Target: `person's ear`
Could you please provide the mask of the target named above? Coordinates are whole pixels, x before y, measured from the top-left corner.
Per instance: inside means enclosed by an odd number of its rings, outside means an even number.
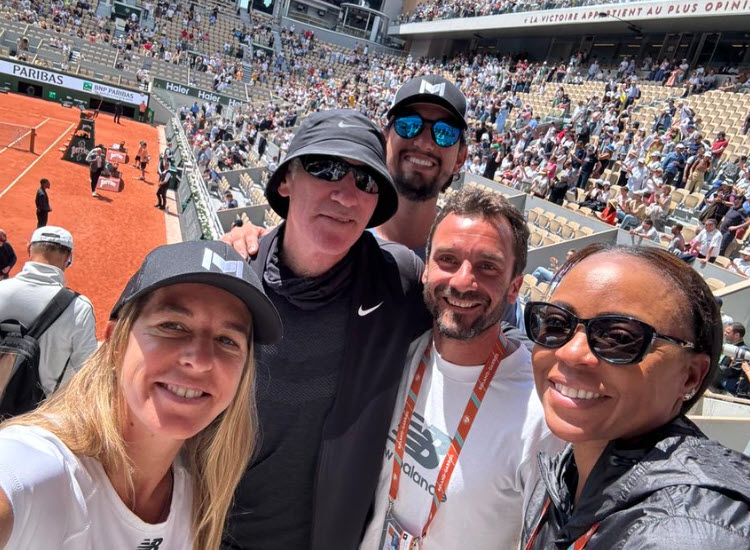
[[[457,156],[456,162],[453,167],[452,174],[457,174],[460,170],[466,160],[468,152],[468,146],[465,142],[460,144],[459,150]]]
[[[681,387],[683,395],[693,394],[700,389],[709,370],[711,358],[706,354],[697,354],[693,353],[688,355],[688,359],[686,367],[684,370],[684,380]]]

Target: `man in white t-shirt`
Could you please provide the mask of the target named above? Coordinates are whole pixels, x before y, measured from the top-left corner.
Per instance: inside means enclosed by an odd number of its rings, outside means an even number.
[[[654,222],[649,218],[645,218],[640,227],[630,230],[630,234],[642,240],[644,238],[655,242],[659,242],[659,235],[658,231],[654,227]]]
[[[701,263],[705,264],[706,262],[713,263],[719,254],[721,244],[722,236],[721,232],[717,229],[717,224],[715,219],[710,218],[705,221],[704,227],[690,244],[688,251],[680,256],[681,259],[691,264],[697,257]]]
[[[383,550],[421,537],[426,530],[422,550],[491,550],[516,548],[518,542],[525,499],[538,479],[536,457],[540,450],[558,451],[562,445],[547,429],[533,381],[529,352],[523,344],[503,337],[499,323],[506,303],[513,303],[519,290],[526,261],[528,233],[523,216],[498,194],[467,187],[450,198],[436,220],[428,240],[427,259],[423,280],[425,301],[434,318],[433,328],[411,344],[392,420],[375,501],[373,516],[359,550]],[[444,484],[440,482],[451,463],[455,466]]]

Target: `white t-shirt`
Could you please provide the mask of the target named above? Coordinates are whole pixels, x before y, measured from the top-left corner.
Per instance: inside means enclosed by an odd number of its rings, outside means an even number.
[[[423,550],[492,550],[517,548],[524,506],[539,476],[536,458],[540,449],[555,454],[564,446],[548,430],[534,385],[529,351],[522,345],[512,342],[518,348],[501,362],[483,401],[459,458],[448,487],[445,501],[438,510],[423,544]],[[435,482],[444,457],[483,366],[459,366],[443,360],[433,346],[430,363],[427,368],[409,430],[398,496],[394,508],[394,514],[403,527],[415,535],[420,534],[429,514]],[[388,504],[395,436],[412,379],[431,335],[429,331],[411,345],[392,420],[376,496],[374,515],[359,550],[378,550]]]
[[[722,237],[722,235],[718,229],[714,229],[714,231],[710,233],[705,230],[707,229],[702,229],[699,233],[696,238],[699,245],[699,251],[701,255],[706,256],[708,255],[709,249],[711,249],[711,258],[717,257],[719,253]]]
[[[0,431],[0,487],[6,494],[13,510],[14,520],[12,534],[4,550],[90,550],[101,548],[120,550],[187,550],[192,548],[191,526],[192,492],[190,476],[178,458],[173,465],[174,483],[170,512],[166,522],[158,524],[145,523],[128,509],[113,488],[100,462],[92,458],[75,456],[55,435],[39,427],[13,426]]]

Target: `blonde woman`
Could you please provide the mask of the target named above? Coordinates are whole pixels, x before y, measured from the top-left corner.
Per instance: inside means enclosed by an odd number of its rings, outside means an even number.
[[[281,322],[275,309],[263,292],[260,281],[231,247],[220,242],[196,241],[159,247],[150,253],[120,296],[106,328],[104,342],[71,381],[36,410],[0,425],[0,550],[126,548],[218,550],[225,521],[235,487],[254,448],[255,432],[253,342],[273,343],[281,337]]]

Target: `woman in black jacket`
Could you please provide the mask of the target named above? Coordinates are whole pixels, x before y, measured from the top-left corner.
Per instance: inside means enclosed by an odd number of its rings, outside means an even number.
[[[572,444],[555,457],[540,455],[541,479],[526,510],[522,547],[527,550],[570,549],[700,549],[745,550],[750,548],[750,458],[707,439],[684,415],[702,395],[715,372],[722,344],[722,321],[712,293],[698,273],[672,255],[657,248],[595,244],[571,256],[556,277],[558,284],[550,302],[530,302],[525,306],[526,333],[536,345],[533,352],[535,380],[551,432]]]

